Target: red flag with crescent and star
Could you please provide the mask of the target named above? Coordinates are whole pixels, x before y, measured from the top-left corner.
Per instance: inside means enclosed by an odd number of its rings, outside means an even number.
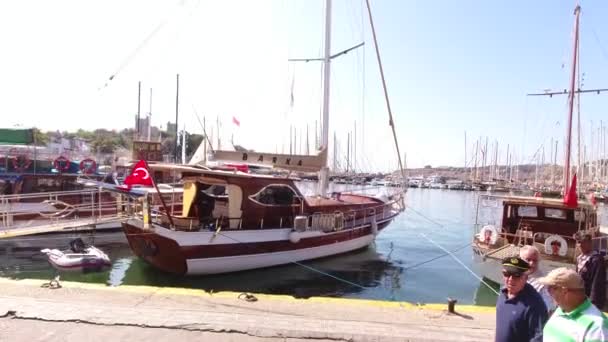
[[[132,170],[131,174],[125,178],[123,188],[130,189],[133,185],[154,186],[153,181],[148,168],[147,164],[145,160],[141,160],[136,163]]]

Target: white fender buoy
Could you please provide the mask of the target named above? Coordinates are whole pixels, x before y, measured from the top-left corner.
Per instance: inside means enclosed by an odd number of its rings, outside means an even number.
[[[568,248],[566,240],[562,236],[556,235],[552,235],[545,239],[544,248],[545,246],[545,253],[550,255],[559,256],[566,256]]]
[[[296,231],[293,231],[289,233],[289,239],[291,243],[298,243],[301,239],[301,235],[300,233]]]
[[[378,233],[378,225],[375,219],[375,217],[371,223],[371,230],[373,235],[376,236]]]
[[[485,243],[489,245],[494,245],[496,242],[498,238],[498,230],[492,225],[487,225],[483,227],[482,227],[480,231],[477,235],[478,242],[479,241]]]

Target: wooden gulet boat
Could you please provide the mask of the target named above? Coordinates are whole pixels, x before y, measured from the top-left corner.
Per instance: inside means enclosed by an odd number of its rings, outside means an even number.
[[[184,166],[176,166],[184,176],[184,198],[182,215],[172,215],[173,227],[165,213],[144,212],[142,217],[128,220],[123,225],[130,246],[136,255],[163,271],[180,274],[207,274],[231,272],[272,266],[344,253],[365,247],[372,243],[377,233],[387,226],[404,208],[402,194],[390,199],[351,194],[337,194],[329,198],[302,196],[292,178],[281,178],[226,171],[205,170]],[[217,195],[219,189],[225,189],[225,193]]]
[[[481,274],[486,278],[498,283],[502,283],[501,262],[503,258],[518,255],[521,247],[525,245],[535,245],[541,253],[541,270],[547,272],[555,268],[562,267],[574,268],[578,252],[574,235],[579,232],[592,234],[595,246],[598,250],[605,251],[608,246],[608,237],[600,231],[596,208],[592,203],[580,201],[575,208],[563,203],[562,199],[556,199],[537,197],[519,197],[515,196],[497,197],[488,196],[481,199],[479,205],[483,205],[484,201],[490,201],[497,204],[502,202],[502,207],[498,206],[502,215],[499,225],[489,224],[483,224],[478,233],[474,236],[472,245],[474,258],[479,266]]]

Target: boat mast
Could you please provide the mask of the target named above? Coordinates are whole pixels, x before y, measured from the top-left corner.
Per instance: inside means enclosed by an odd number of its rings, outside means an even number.
[[[467,138],[466,129],[464,132],[464,168],[465,174],[466,176],[467,160]]]
[[[147,140],[148,142],[151,141],[151,125],[152,107],[152,88],[150,88],[149,108],[147,127]]]
[[[580,5],[577,5],[574,11],[575,19],[573,46],[573,55],[569,97],[568,106],[569,110],[568,111],[566,139],[566,146],[563,185],[564,196],[570,183],[570,165],[572,132],[573,107],[574,103],[576,74],[577,70],[578,46]]]
[[[179,102],[179,74],[177,74],[176,77],[176,92],[175,113],[175,138],[176,136],[175,143],[175,152],[174,156],[177,163],[178,155],[178,124]],[[185,158],[186,157],[182,156],[182,163],[186,164],[185,163]],[[185,134],[185,127],[184,129],[184,136]]]
[[[209,139],[206,132],[206,120],[204,116],[203,118],[203,132],[204,136],[203,143],[204,154],[203,158],[204,162],[204,165],[207,165],[207,143]]]
[[[136,124],[137,136],[137,140],[141,139],[140,122],[141,99],[141,81],[139,81],[138,84],[138,92],[137,111],[137,119]]]
[[[330,84],[331,43],[331,10],[332,0],[326,0],[325,7],[325,25],[324,58],[323,62],[324,76],[322,122],[322,144],[321,142],[322,149],[328,149],[329,117],[329,106]],[[329,170],[327,164],[327,160],[325,160],[324,164],[320,171],[319,180],[319,195],[324,198],[327,194]]]

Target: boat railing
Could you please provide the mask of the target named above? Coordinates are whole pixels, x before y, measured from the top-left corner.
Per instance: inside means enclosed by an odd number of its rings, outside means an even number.
[[[262,217],[255,225],[255,229],[260,229],[269,228],[269,221],[276,228],[277,218],[279,222],[279,228],[296,228],[297,223],[295,221],[300,217],[306,222],[304,230],[309,231],[322,231],[327,232],[341,230],[345,228],[353,228],[368,225],[375,221],[382,221],[395,216],[399,213],[405,210],[405,206],[403,196],[397,196],[388,202],[376,206],[346,211],[347,212],[337,211],[330,213],[324,213],[318,212],[305,216],[300,216]],[[197,217],[185,217],[179,216],[179,210],[171,215],[174,226],[173,229],[190,231],[199,230],[204,227],[208,227],[211,229],[221,229],[234,230],[243,229],[244,217],[238,217],[220,216],[203,222]],[[158,208],[149,208],[150,221],[162,225],[169,226],[170,223],[166,213]],[[145,212],[140,207],[139,210],[133,210],[131,214],[143,219]]]
[[[491,246],[492,251],[487,254],[491,254],[508,246],[514,246],[521,247],[527,245],[533,245],[539,250],[545,259],[555,260],[572,263],[572,262],[576,262],[576,258],[580,252],[577,246],[574,237],[565,235],[545,232],[539,232],[532,234],[523,234],[519,233],[513,234],[512,233],[500,232],[497,240],[495,244]],[[552,236],[556,236],[560,237],[566,241],[566,254],[562,256],[547,252],[545,248],[545,240]],[[602,236],[592,238],[593,245],[593,249],[598,251],[606,255],[608,251],[608,235],[600,235]]]
[[[128,202],[124,196],[101,189],[92,189],[87,189],[68,191],[37,193],[4,195],[0,195],[0,237],[22,233],[26,231],[33,232],[39,230],[43,232],[50,231],[66,227],[76,227],[93,225],[99,223],[104,223],[122,219],[129,213]]]

